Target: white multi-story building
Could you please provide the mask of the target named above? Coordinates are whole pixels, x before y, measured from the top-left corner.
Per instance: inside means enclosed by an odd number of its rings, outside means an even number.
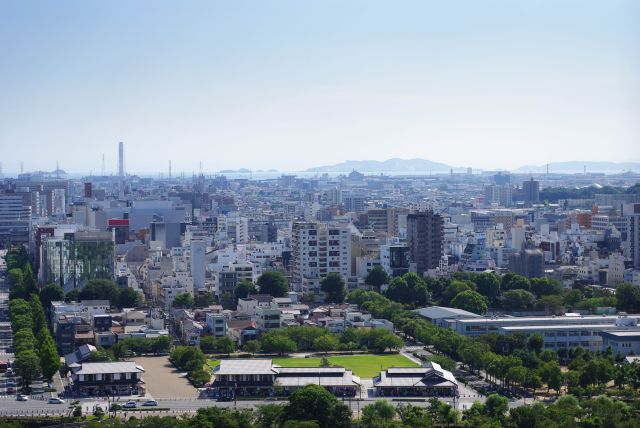
[[[309,295],[320,295],[319,284],[319,279],[324,278],[328,273],[333,272],[339,273],[346,280],[351,274],[351,229],[346,225],[334,225],[322,223],[304,222],[295,222],[292,227],[292,237],[291,241],[292,255],[292,283],[295,289]]]
[[[623,255],[614,253],[610,255],[608,260],[609,264],[607,274],[607,285],[610,287],[615,287],[623,282],[624,282],[625,266],[625,259]]]
[[[582,316],[572,315],[553,317],[528,317],[494,318],[489,317],[451,320],[450,326],[459,333],[466,336],[477,336],[489,333],[509,334],[518,333],[527,335],[535,333],[541,334],[544,339],[544,348],[557,350],[561,348],[580,347],[594,351],[600,351],[603,345],[602,332],[622,331],[640,332],[638,325],[638,315],[622,316]]]
[[[205,262],[206,242],[202,240],[191,240],[190,247],[190,268],[195,290],[200,290],[205,288]]]
[[[249,239],[249,231],[248,218],[241,216],[236,212],[226,214],[226,216],[217,216],[217,229],[219,233],[225,234],[229,241],[239,244],[246,244]]]

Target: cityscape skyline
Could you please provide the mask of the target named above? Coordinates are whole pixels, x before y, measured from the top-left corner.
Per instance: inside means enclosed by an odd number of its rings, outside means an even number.
[[[511,170],[524,165],[576,159],[596,162],[605,155],[611,161],[638,161],[636,151],[640,112],[639,77],[640,30],[636,25],[640,4],[632,1],[507,3],[494,1],[453,4],[407,1],[391,8],[383,2],[325,2],[315,5],[287,2],[247,4],[141,2],[104,5],[71,1],[54,4],[26,2],[0,4],[0,39],[12,41],[0,46],[5,65],[0,72],[0,145],[6,149],[2,160],[5,173],[18,172],[22,160],[29,170],[52,170],[56,160],[68,171],[100,171],[103,153],[109,170],[115,170],[117,141],[128,144],[128,170],[144,173],[163,171],[171,158],[174,171],[198,171],[200,159],[209,171],[243,168],[295,171],[351,159],[423,158],[462,167]],[[29,158],[10,148],[29,145]]]

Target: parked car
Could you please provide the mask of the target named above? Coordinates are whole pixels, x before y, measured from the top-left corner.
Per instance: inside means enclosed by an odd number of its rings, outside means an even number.
[[[134,401],[128,401],[122,406],[125,408],[135,408],[137,407],[137,403]]]
[[[20,394],[18,395],[17,396],[17,401],[28,401],[29,399],[28,395]]]
[[[143,403],[142,405],[145,406],[157,406],[158,404],[158,402],[157,401],[152,399],[153,400],[148,400]]]
[[[65,402],[65,400],[58,397],[53,397],[48,400],[49,405],[50,404],[64,404]]]

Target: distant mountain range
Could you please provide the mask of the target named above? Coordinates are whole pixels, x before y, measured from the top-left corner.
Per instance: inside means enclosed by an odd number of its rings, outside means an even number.
[[[549,173],[579,173],[585,171],[590,172],[609,173],[631,171],[637,172],[640,171],[640,163],[632,162],[626,162],[620,163],[604,161],[570,161],[566,162],[554,162],[549,164]],[[535,166],[537,165],[527,165],[519,168],[514,172],[531,172],[542,173],[547,171],[547,165]]]
[[[306,172],[350,172],[354,170],[365,173],[373,173],[397,171],[416,172],[431,172],[435,173],[450,172],[451,168],[455,171],[459,171],[464,170],[458,167],[452,167],[443,163],[435,162],[423,159],[403,159],[396,158],[388,160],[380,161],[373,160],[355,161],[351,160],[333,165],[321,166],[307,169]]]
[[[455,167],[446,164],[423,159],[404,159],[394,158],[384,161],[368,160],[358,161],[350,160],[336,164],[309,168],[305,172],[343,172],[347,173],[354,170],[364,173],[397,172],[448,173],[453,169],[454,172],[464,172],[467,168]],[[549,164],[549,173],[582,173],[586,167],[586,172],[597,173],[616,173],[628,171],[640,172],[640,163],[630,162],[617,163],[604,161],[600,162],[590,161],[570,161],[566,162],[554,162]],[[518,173],[545,173],[548,165],[527,165],[512,171]]]

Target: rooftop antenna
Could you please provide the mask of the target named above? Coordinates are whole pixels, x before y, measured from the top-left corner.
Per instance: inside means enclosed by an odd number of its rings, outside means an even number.
[[[103,152],[102,156],[101,171],[101,175],[104,176],[106,175],[105,162],[105,156]]]

